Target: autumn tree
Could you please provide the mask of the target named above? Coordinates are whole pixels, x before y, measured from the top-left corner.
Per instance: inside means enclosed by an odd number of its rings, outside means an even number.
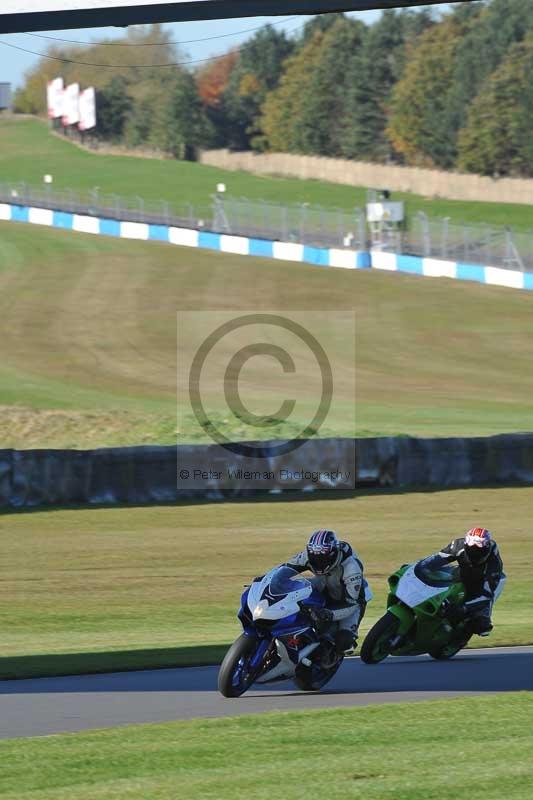
[[[197,90],[194,78],[189,72],[184,70],[174,76],[168,100],[164,107],[162,134],[163,149],[178,158],[190,160],[196,158],[196,150],[200,147],[210,146],[213,136],[213,132],[200,97]]]
[[[349,17],[337,15],[326,25],[307,25],[294,58],[286,61],[286,69],[279,90],[264,103],[264,122],[268,145],[276,149],[290,147],[291,151],[376,160],[386,160],[391,148],[385,134],[390,93],[403,68],[406,47],[424,30],[433,23],[430,12],[385,12],[374,26],[368,27]]]
[[[128,93],[126,81],[123,76],[117,75],[102,89],[97,90],[96,96],[97,116],[97,133],[103,139],[114,141],[119,141],[123,136],[126,123],[132,109],[132,98]]]
[[[280,79],[285,61],[293,51],[294,46],[283,31],[278,30],[271,26],[265,26],[243,45],[239,52],[239,57],[231,73],[227,88],[222,99],[224,108],[226,131],[226,145],[235,149],[246,149],[253,145],[262,146],[262,133],[260,119],[262,105],[268,93],[277,87]]]
[[[106,39],[99,43],[77,46],[55,45],[46,50],[48,58],[43,58],[26,74],[24,84],[14,97],[15,110],[38,114],[46,113],[46,86],[48,81],[59,76],[63,77],[65,85],[76,81],[83,86],[93,86],[97,89],[102,89],[110,83],[114,77],[121,76],[129,88],[149,80],[158,83],[162,70],[156,65],[173,63],[180,60],[179,52],[170,41],[170,34],[158,25],[129,27],[127,33],[121,40]]]
[[[348,19],[344,13],[329,13],[327,14],[319,14],[306,21],[302,29],[297,46],[298,48],[306,45],[314,36],[318,32],[324,34],[341,19]]]
[[[347,94],[350,90],[353,73],[357,70],[356,66],[367,29],[361,22],[339,15],[336,21],[324,31],[317,31],[320,37],[320,45],[316,52],[313,68],[301,88],[300,106],[301,110],[299,118],[294,120],[295,135],[301,152],[330,156],[339,156],[342,149],[341,145],[345,124]]]
[[[410,53],[402,76],[395,86],[391,98],[391,114],[387,130],[387,134],[396,153],[400,154],[408,164],[420,166],[449,168],[453,166],[456,156],[456,138],[451,134],[452,128],[449,97],[453,87],[454,60],[461,40],[465,33],[465,23],[452,16],[448,16],[422,34]]]
[[[196,74],[196,82],[198,93],[205,106],[212,108],[220,108],[224,93],[228,87],[231,74],[238,60],[238,52],[231,50],[229,52],[221,56],[210,61],[199,69]]]
[[[452,168],[456,165],[459,131],[464,127],[469,110],[477,95],[504,58],[513,44],[522,41],[533,29],[533,4],[528,0],[493,0],[471,6],[459,6],[446,16],[412,48],[402,77],[394,89],[391,118],[388,132],[395,151],[403,156],[407,163]]]
[[[268,94],[263,106],[260,124],[269,148],[274,150],[290,152],[301,152],[305,146],[305,126],[301,126],[305,110],[305,99],[308,88],[313,80],[313,72],[319,60],[325,33],[318,29],[309,40],[292,56],[286,62],[285,69],[278,88]]]
[[[346,61],[346,88],[342,129],[340,140],[340,154],[345,157],[362,160],[379,161],[387,160],[391,152],[391,147],[386,135],[391,93],[403,70],[407,48],[412,47],[420,34],[434,23],[430,12],[398,12],[393,10],[384,12],[376,23],[368,28],[359,48],[352,58]]]
[[[531,111],[533,107],[533,36],[522,42],[515,44],[499,67],[486,82],[475,99],[469,112],[466,125],[459,135],[459,155],[458,164],[461,169],[478,173],[491,175],[495,174],[533,176],[533,141],[531,135]]]
[[[454,139],[458,131],[464,126],[467,113],[472,102],[485,82],[498,67],[507,54],[511,46],[524,40],[533,30],[533,3],[529,0],[493,0],[489,3],[459,6],[452,13],[463,25],[465,32],[458,44],[454,59],[453,84],[448,96],[450,122],[451,126],[450,134]]]

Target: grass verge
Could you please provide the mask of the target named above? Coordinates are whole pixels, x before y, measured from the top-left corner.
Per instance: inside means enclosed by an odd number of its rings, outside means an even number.
[[[218,646],[216,658],[241,631],[236,616],[243,584],[301,549],[313,528],[331,527],[352,543],[365,565],[367,576],[375,595],[363,622],[362,635],[383,613],[386,596],[386,578],[402,563],[427,555],[476,523],[488,526],[498,540],[509,581],[495,609],[495,631],[487,640],[475,640],[475,645],[533,644],[532,589],[533,551],[529,521],[533,514],[533,492],[526,488],[407,493],[384,491],[335,500],[314,499],[309,502],[228,503],[165,507],[113,508],[41,511],[0,515],[0,632],[2,673],[13,676],[66,673],[71,669],[129,669],[141,666],[175,666],[178,658],[205,659],[205,647]]]
[[[176,394],[176,361],[187,353],[187,337],[177,347],[176,314],[200,308],[203,312],[306,311],[306,326],[326,342],[335,377],[334,401],[319,435],[485,435],[533,428],[533,324],[532,293],[464,282],[385,274],[376,271],[324,270],[312,266],[80,234],[15,223],[0,223],[0,333],[2,344],[0,371],[0,441],[4,447],[91,447],[206,440],[206,434],[193,419],[184,377]],[[298,379],[289,384],[275,359],[254,358],[246,368],[245,405],[265,415],[280,407],[281,391],[297,400],[295,412],[281,429],[262,428],[262,436],[289,437],[300,418],[308,422],[316,411],[316,363],[297,356]],[[229,412],[221,388],[221,371],[232,355],[230,339],[201,378],[210,414],[220,421],[229,439],[257,438],[258,432]],[[351,351],[352,337],[345,332],[346,311],[355,313],[356,362]],[[194,316],[201,331],[213,329],[219,319]],[[177,426],[176,405],[184,414]]]
[[[304,800],[311,793],[317,797],[408,800],[454,800],[461,795],[473,800],[527,800],[531,797],[533,732],[530,722],[533,711],[533,697],[529,692],[434,702],[293,713],[261,714],[259,725],[257,716],[133,726],[83,733],[0,742],[0,790],[3,800],[123,800],[173,800],[177,797],[199,800],[244,797],[262,800],[279,794],[282,785],[284,800]],[[478,738],[483,733],[490,738],[490,756],[474,756],[463,752],[461,743],[469,736]]]
[[[71,675],[78,675],[166,668],[203,666],[220,664],[227,649],[227,645],[199,645],[187,647],[130,650],[122,651],[74,653],[0,658],[0,680],[25,679]]]
[[[231,196],[257,200],[261,199],[282,204],[310,203],[350,211],[367,203],[367,188],[309,180],[260,176],[238,171],[227,171],[204,165],[182,161],[146,159],[126,156],[104,155],[84,151],[68,141],[50,133],[45,122],[37,119],[13,119],[0,121],[0,166],[3,182],[24,182],[37,186],[42,185],[43,163],[53,176],[55,189],[91,190],[98,186],[100,193],[121,195],[128,198],[141,197],[148,202],[165,200],[174,208],[181,207],[185,201],[198,206],[209,206],[217,183],[225,183]],[[511,227],[516,230],[531,230],[531,207],[527,205],[460,201],[428,198],[406,193],[394,192],[394,200],[404,200],[408,216],[422,210],[431,217],[448,217],[454,222],[472,222]]]

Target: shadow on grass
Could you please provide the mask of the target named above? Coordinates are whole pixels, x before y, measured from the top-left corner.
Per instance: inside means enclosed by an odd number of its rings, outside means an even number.
[[[91,653],[50,654],[8,657],[0,657],[0,680],[15,680],[46,677],[52,677],[154,669],[216,665],[222,661],[229,645],[203,645],[199,646]]]
[[[4,506],[0,507],[0,516],[14,514],[27,514],[60,511],[82,511],[105,509],[126,509],[158,507],[178,507],[229,504],[308,502],[355,499],[363,497],[417,494],[431,494],[450,491],[488,490],[531,487],[530,483],[510,481],[503,483],[493,483],[476,486],[451,485],[447,486],[428,486],[390,487],[368,486],[350,490],[320,490],[313,492],[289,491],[285,493],[272,495],[267,493],[241,497],[201,498],[187,498],[173,502],[121,503],[86,503],[62,505],[46,505],[27,507],[18,507]]]

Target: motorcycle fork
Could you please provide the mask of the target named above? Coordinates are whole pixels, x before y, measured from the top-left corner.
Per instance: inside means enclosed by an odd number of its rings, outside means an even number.
[[[398,631],[395,636],[391,638],[390,643],[391,650],[395,650],[404,646],[408,643],[409,639],[413,638],[413,633],[415,634],[414,638],[416,639],[417,626],[418,622],[416,616],[413,615],[411,610],[397,603],[388,609],[399,619]]]
[[[270,647],[266,641],[259,642],[259,644],[256,651],[250,660],[250,670],[259,670],[264,659],[267,654]]]

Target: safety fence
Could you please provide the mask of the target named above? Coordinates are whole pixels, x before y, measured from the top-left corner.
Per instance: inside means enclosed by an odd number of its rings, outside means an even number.
[[[245,198],[234,198],[219,194],[214,196],[213,201],[214,212],[213,221],[213,231],[286,241],[292,241],[322,247],[348,247],[361,250],[366,249],[366,223],[362,210],[356,208],[351,213],[338,209],[326,209],[320,206],[307,203],[288,206],[261,201],[251,201]]]
[[[366,269],[371,268],[431,277],[445,277],[519,289],[533,290],[533,272],[416,256],[402,254],[381,249],[368,252],[344,248],[323,248],[292,241],[272,240],[219,233],[191,228],[126,221],[49,209],[10,204],[0,202],[0,220],[29,223],[86,233],[114,236],[129,239],[150,240],[188,247],[205,248],[226,253],[278,259],[289,262],[302,262],[318,266],[351,269]]]
[[[212,195],[209,203],[197,204],[159,200],[148,201],[140,197],[123,197],[117,194],[103,194],[98,188],[85,192],[69,190],[52,190],[50,186],[34,187],[24,184],[0,184],[0,202],[27,208],[38,208],[97,218],[152,225],[193,229],[202,232],[297,243],[313,247],[365,251],[369,249],[467,264],[484,265],[523,272],[533,272],[533,231],[513,231],[506,227],[456,222],[448,218],[433,218],[420,211],[408,217],[404,226],[382,231],[379,243],[372,241],[363,210],[356,208],[349,212],[341,209],[330,209],[306,203],[290,205],[232,197],[220,192]]]
[[[509,228],[484,224],[460,223],[454,222],[449,218],[431,218],[422,212],[417,212],[410,221],[409,228],[402,234],[401,249],[402,253],[472,264],[485,264],[510,269],[533,272],[533,230],[522,232],[513,231]]]
[[[236,454],[215,445],[149,446],[87,450],[0,450],[0,506],[15,508],[70,505],[166,503],[193,500],[216,500],[288,493],[308,495],[313,492],[349,491],[366,487],[397,488],[438,488],[533,483],[533,434],[509,434],[490,437],[431,439],[392,437],[357,439],[317,439],[306,442],[306,469],[299,471],[302,461],[298,448],[278,457],[275,466],[269,450],[280,442],[257,442],[252,457]],[[274,478],[266,484],[259,479],[235,479],[241,468],[248,476],[274,468]],[[180,465],[194,466],[191,480],[180,481]],[[278,477],[283,469],[297,476],[290,484]]]
[[[351,212],[339,209],[329,209],[309,204],[287,205],[258,200],[252,201],[246,198],[230,198],[220,193],[212,194],[209,203],[199,204],[161,200],[146,200],[139,196],[129,197],[103,193],[97,188],[84,192],[68,189],[52,190],[51,186],[33,187],[25,183],[15,184],[0,183],[0,202],[29,208],[33,207],[101,218],[172,227],[184,227],[203,231],[300,243],[320,247],[349,247],[363,250],[366,244],[365,221],[362,211],[356,208]]]

